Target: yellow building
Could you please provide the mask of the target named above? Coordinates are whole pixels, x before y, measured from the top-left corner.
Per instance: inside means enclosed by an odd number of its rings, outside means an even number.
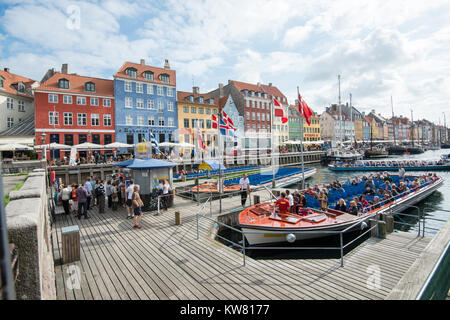
[[[207,94],[201,94],[198,87],[193,87],[193,92],[189,92],[177,91],[178,126],[179,136],[179,141],[194,144],[194,133],[197,128],[197,121],[202,134],[202,138],[208,149],[209,149],[214,141],[214,136],[217,134],[218,130],[212,128],[212,114],[218,115],[219,111],[219,99]]]
[[[304,118],[303,120],[303,141],[317,141],[321,140],[320,131],[320,117],[317,113],[313,113],[313,114],[309,120],[310,120],[310,125],[309,127]]]
[[[365,122],[361,119],[355,118],[354,121],[355,139],[358,141],[362,141],[364,136],[363,133],[363,128],[364,124],[362,123]]]

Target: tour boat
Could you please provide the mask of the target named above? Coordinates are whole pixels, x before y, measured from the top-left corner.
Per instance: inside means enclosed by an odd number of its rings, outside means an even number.
[[[364,152],[365,158],[383,158],[388,156],[388,152],[385,150],[384,146],[380,144],[370,149],[365,150],[365,154]]]
[[[325,212],[319,210],[314,207],[310,207],[307,200],[307,208],[303,210],[306,215],[300,215],[289,213],[277,213],[276,208],[275,201],[270,201],[261,203],[248,207],[239,213],[238,224],[244,234],[249,246],[261,246],[287,242],[292,243],[296,241],[325,237],[333,234],[328,231],[355,231],[367,228],[367,223],[362,220],[383,213],[400,212],[419,202],[427,197],[431,194],[443,184],[443,180],[439,177],[434,176],[432,181],[425,183],[415,190],[411,189],[409,192],[393,198],[392,201],[382,204],[377,208],[372,207],[366,212],[358,216],[336,210],[330,208]],[[403,178],[416,178],[413,176],[406,176]],[[358,196],[357,193],[349,196]]]
[[[333,161],[348,161],[359,160],[363,159],[363,155],[360,153],[354,150],[350,150],[340,149],[335,148],[333,149],[328,149],[326,155],[325,160],[330,162]]]
[[[429,171],[450,170],[450,163],[446,163],[442,160],[438,162],[434,161],[432,162],[428,160],[406,160],[404,161],[383,161],[379,162],[371,161],[359,161],[352,164],[333,163],[328,165],[328,168],[333,171],[399,171],[399,166],[401,165],[405,171]]]

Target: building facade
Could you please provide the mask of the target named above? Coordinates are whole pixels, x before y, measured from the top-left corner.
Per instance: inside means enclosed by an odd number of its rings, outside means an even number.
[[[320,117],[317,113],[313,112],[313,113],[309,120],[310,121],[310,125],[309,126],[304,118],[303,119],[303,141],[313,142],[321,140],[320,125],[320,121],[321,121]]]
[[[115,141],[114,90],[114,84],[112,80],[87,77],[68,73],[68,64],[64,64],[61,72],[51,72],[43,82],[34,90],[35,100],[35,126],[36,144],[43,144],[44,140],[42,134],[46,134],[45,143],[59,143],[69,145],[74,145],[86,142],[104,145]],[[70,155],[68,151],[64,154],[57,151],[52,151],[52,156],[57,158]],[[86,152],[79,152],[80,157],[86,157]]]
[[[9,68],[4,68],[4,70],[0,70],[0,132],[9,129],[34,115],[35,108],[34,101],[33,89],[39,86],[39,82],[34,80],[17,75],[10,72]]]
[[[133,144],[144,141],[150,141],[150,135],[153,134],[158,142],[178,142],[177,128],[178,122],[178,116],[176,100],[176,74],[174,70],[171,70],[167,59],[163,68],[156,67],[145,65],[145,60],[142,59],[139,64],[126,61],[114,76],[115,117],[116,141],[124,143]]]
[[[296,106],[295,106],[290,105],[288,109],[288,116],[289,136],[289,140],[294,141],[299,141],[300,139],[301,134],[300,121],[300,114]]]

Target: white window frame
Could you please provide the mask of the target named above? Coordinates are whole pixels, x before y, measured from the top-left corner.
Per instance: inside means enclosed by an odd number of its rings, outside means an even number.
[[[100,119],[99,114],[91,114],[91,126],[100,126]],[[96,122],[98,123],[96,124],[94,124],[94,120],[97,120]]]
[[[158,126],[160,126],[164,127],[165,125],[165,121],[164,117],[158,117]]]
[[[59,125],[59,112],[49,111],[49,125]]]
[[[90,100],[90,105],[93,106],[99,106],[99,98],[93,97],[91,97]]]
[[[148,119],[148,125],[151,126],[155,126],[155,117],[153,116],[149,116]]]
[[[25,112],[25,102],[22,100],[18,100],[18,111],[21,112]]]
[[[159,86],[158,84],[157,89],[157,95],[162,96],[164,96],[164,93],[163,86]]]
[[[158,113],[164,113],[164,104],[163,100],[158,100],[157,104],[159,105],[157,107]]]
[[[80,126],[87,126],[87,113],[77,113],[77,125]],[[83,125],[82,121],[81,121],[79,120],[84,120],[84,124]]]
[[[168,101],[167,106],[167,110],[170,111],[174,111],[174,102],[172,101]]]
[[[174,97],[174,89],[172,88],[167,87],[167,96],[170,97]]]
[[[12,117],[7,117],[7,128],[10,128],[14,126],[14,118]]]
[[[133,125],[133,116],[131,115],[126,115],[125,119],[126,123],[126,125]]]
[[[51,103],[58,103],[58,95],[54,94],[49,94],[48,97],[48,102]]]
[[[139,109],[144,109],[144,100],[141,98],[137,98],[136,101],[136,108]]]
[[[151,110],[155,110],[155,104],[153,99],[147,99],[147,109]]]
[[[143,84],[143,83],[136,82],[136,93],[144,93]]]
[[[125,97],[125,108],[133,108],[133,98],[131,97]],[[128,103],[129,102],[131,103]]]
[[[169,127],[173,127],[175,126],[174,119],[173,117],[168,117],[168,125]]]
[[[78,96],[77,97],[77,105],[86,105],[86,97]],[[81,99],[82,101],[84,98],[84,103],[80,103]]]
[[[12,110],[13,110],[14,104],[14,99],[10,97],[7,97],[7,109]]]
[[[124,91],[127,92],[132,92],[132,81],[124,81]]]
[[[142,115],[137,115],[137,125],[140,126],[145,126],[144,116]]]
[[[147,84],[147,94],[149,94],[153,95],[154,93],[154,88],[152,84]]]
[[[111,107],[111,99],[103,98],[102,105],[105,107]]]
[[[113,126],[112,125],[112,119],[111,114],[104,114],[103,117],[103,125],[107,127]]]
[[[63,95],[63,104],[73,104],[73,97],[70,95]]]
[[[64,125],[67,126],[73,126],[73,113],[71,112],[64,112],[63,115],[64,121]]]

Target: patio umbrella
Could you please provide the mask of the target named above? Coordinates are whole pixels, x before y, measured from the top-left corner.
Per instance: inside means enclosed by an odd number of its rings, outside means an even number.
[[[159,147],[173,147],[178,145],[176,143],[168,142],[161,142],[163,143],[159,143]]]
[[[86,142],[84,143],[73,146],[74,147],[78,149],[101,149],[105,147],[102,145]]]
[[[115,142],[102,146],[105,148],[123,148],[131,148],[135,146],[132,144],[127,144],[119,142]]]
[[[33,147],[36,149],[41,149],[45,147],[46,149],[51,150],[66,149],[70,149],[71,147],[71,146],[63,144],[58,144],[60,143],[53,142],[53,143],[42,145],[37,145]]]
[[[174,144],[179,147],[187,147],[185,148],[195,147],[194,145],[189,143],[183,142],[179,143]]]
[[[30,147],[25,145],[15,143],[12,143],[8,144],[0,145],[0,151],[14,151],[27,150],[31,150],[34,149]]]

